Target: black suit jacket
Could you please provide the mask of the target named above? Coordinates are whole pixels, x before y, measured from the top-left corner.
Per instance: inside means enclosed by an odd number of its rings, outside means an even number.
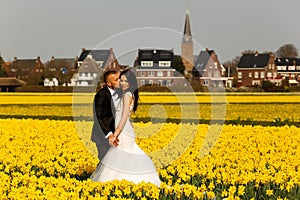
[[[114,133],[115,131],[115,109],[111,95],[111,94],[107,86],[106,86],[97,92],[94,98],[93,106],[93,110],[94,122],[92,130],[92,134],[91,138],[93,142],[94,142],[98,145],[100,145],[101,150],[102,151],[97,153],[99,154],[103,154],[104,155],[110,147],[108,141],[105,137],[110,131]],[[98,150],[99,151],[99,147]]]

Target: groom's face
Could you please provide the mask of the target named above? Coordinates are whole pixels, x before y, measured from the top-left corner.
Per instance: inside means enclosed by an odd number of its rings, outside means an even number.
[[[114,73],[116,74],[111,74],[108,76],[107,83],[108,86],[113,89],[118,88],[119,88],[120,78],[119,80],[119,75],[121,74],[117,73]]]

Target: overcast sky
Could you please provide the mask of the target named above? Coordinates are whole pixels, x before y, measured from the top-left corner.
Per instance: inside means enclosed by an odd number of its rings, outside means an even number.
[[[174,48],[175,54],[180,54],[180,46],[184,23],[187,4],[184,0],[91,0],[84,1],[74,0],[2,0],[0,10],[1,31],[0,36],[0,51],[5,60],[11,60],[15,57],[22,58],[35,58],[40,55],[44,63],[53,56],[60,58],[67,58],[79,56],[82,48],[91,49],[113,48],[116,54],[124,64],[132,65],[133,61],[129,59],[121,59],[127,55],[136,56],[136,49],[149,47],[169,49]],[[191,29],[193,38],[195,42],[194,54],[198,54],[201,49],[205,48],[214,49],[221,63],[232,59],[243,51],[249,49],[261,51],[275,51],[284,44],[291,43],[300,49],[300,27],[299,23],[300,15],[300,0],[228,0],[224,1],[216,0],[189,0],[188,7],[190,11]]]

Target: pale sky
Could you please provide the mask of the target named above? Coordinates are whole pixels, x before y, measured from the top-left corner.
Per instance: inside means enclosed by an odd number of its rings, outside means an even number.
[[[113,48],[116,54],[120,59],[122,64],[132,65],[132,57],[135,57],[137,48],[155,48],[174,49],[176,54],[180,54],[180,46],[187,5],[186,1],[182,0],[91,0],[84,1],[73,0],[2,0],[0,10],[1,31],[0,36],[0,53],[6,61],[11,60],[15,57],[22,58],[35,58],[39,55],[44,63],[53,56],[60,58],[72,58],[79,56],[82,48],[91,49]],[[300,15],[300,0],[228,0],[224,1],[216,0],[189,0],[188,7],[190,11],[191,29],[194,42],[194,54],[198,54],[203,47],[215,50],[221,62],[232,60],[235,56],[239,56],[242,51],[249,49],[261,52],[268,51],[275,51],[282,45],[292,43],[300,50],[300,27],[299,23]]]

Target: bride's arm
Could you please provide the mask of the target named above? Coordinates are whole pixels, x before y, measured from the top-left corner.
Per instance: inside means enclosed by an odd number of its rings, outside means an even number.
[[[115,131],[114,135],[117,137],[119,136],[119,135],[122,131],[124,127],[129,116],[130,110],[130,106],[132,102],[133,98],[127,93],[125,93],[123,97],[123,107],[122,116],[120,121]]]

